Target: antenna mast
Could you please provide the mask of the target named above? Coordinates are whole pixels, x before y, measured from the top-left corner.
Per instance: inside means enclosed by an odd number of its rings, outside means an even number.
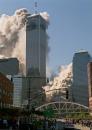
[[[35,14],[37,14],[37,6],[38,6],[36,1],[35,4]]]

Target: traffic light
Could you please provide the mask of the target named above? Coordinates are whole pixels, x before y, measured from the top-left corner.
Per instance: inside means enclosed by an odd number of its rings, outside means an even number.
[[[66,99],[68,99],[69,95],[69,93],[67,89],[66,91]]]

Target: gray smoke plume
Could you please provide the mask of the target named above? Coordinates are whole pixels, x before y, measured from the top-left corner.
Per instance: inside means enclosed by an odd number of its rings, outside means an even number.
[[[5,15],[5,14],[0,17],[0,57],[1,59],[3,55],[4,58],[9,57],[7,58],[13,57],[17,57],[20,63],[21,64],[19,65],[24,64],[23,58],[24,56],[24,48],[23,50],[24,45],[23,45],[24,43],[22,39],[24,39],[23,29],[24,29],[25,24],[27,16],[29,15],[27,10],[23,8],[24,9],[21,9],[17,10],[13,16],[11,16]]]
[[[72,86],[72,79],[73,75],[72,70],[72,63],[70,64],[65,66],[61,66],[59,69],[59,71],[58,75],[56,75],[52,81],[50,81],[48,85],[42,88],[45,90],[45,91],[47,99],[49,99],[53,98],[54,94],[57,93],[58,94],[60,92],[66,91],[64,90],[67,89]]]
[[[6,58],[17,57],[19,61],[20,65],[20,72],[21,70],[24,74],[25,72],[24,73],[25,60],[25,54],[26,48],[25,50],[26,46],[25,43],[26,39],[25,34],[25,24],[28,16],[32,14],[29,14],[27,10],[28,9],[23,8],[21,9],[20,9],[16,11],[15,11],[14,15],[10,16],[3,14],[0,18],[0,58]],[[48,15],[45,13],[41,13],[41,14],[46,21],[48,21],[48,17],[45,17]]]

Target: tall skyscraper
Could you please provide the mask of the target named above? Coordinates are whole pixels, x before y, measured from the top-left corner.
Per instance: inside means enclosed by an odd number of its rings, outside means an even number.
[[[33,14],[35,15],[31,15],[27,16],[24,33],[25,34],[24,37],[25,40],[23,41],[25,42],[24,47],[25,50],[23,51],[25,52],[24,57],[25,62],[24,65],[23,71],[25,72],[25,76],[21,74],[21,75],[16,78],[13,79],[15,87],[14,98],[14,105],[16,106],[20,106],[28,102],[28,104],[30,99],[31,101],[33,96],[34,98],[34,92],[37,93],[42,90],[42,85],[43,87],[46,83],[46,61],[47,43],[47,35],[46,30],[48,26],[48,22],[39,14]],[[16,84],[18,80],[19,85],[18,83],[16,87]],[[21,85],[19,81],[22,80],[21,83]],[[19,88],[19,93],[18,91]],[[16,80],[14,79],[18,79]],[[16,96],[17,94],[17,98]],[[19,80],[18,78],[19,77]]]
[[[38,74],[42,77],[46,77],[46,58],[47,42],[47,36],[46,32],[47,24],[46,20],[44,19],[43,18],[40,14],[36,14],[32,16],[30,16],[27,18],[26,31],[26,72],[27,76],[28,74],[30,75],[34,70],[35,75],[36,73],[40,73]]]
[[[75,53],[73,59],[73,80],[72,95],[73,101],[84,105],[87,106],[89,105],[89,95],[88,80],[87,65],[90,61],[91,59],[91,57],[87,51],[82,51]]]
[[[46,30],[48,26],[48,24],[46,20],[39,14],[35,14],[27,17],[26,26],[25,37],[26,35],[25,42],[26,47],[25,62],[25,69],[26,79],[24,83],[23,81],[23,93],[22,93],[24,100],[23,102],[28,99],[29,100],[30,98],[31,100],[34,95],[33,93],[36,92],[41,91],[43,86],[46,84],[46,61],[47,45],[47,35]],[[25,87],[26,85],[26,89]]]

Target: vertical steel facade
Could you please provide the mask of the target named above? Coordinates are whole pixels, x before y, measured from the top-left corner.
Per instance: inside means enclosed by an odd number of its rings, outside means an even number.
[[[73,59],[73,80],[72,95],[73,101],[81,104],[87,106],[89,105],[89,96],[88,81],[88,77],[87,68],[87,64],[90,62],[91,58],[88,52],[84,51],[80,51],[82,52],[75,53]]]
[[[33,70],[40,74],[41,77],[46,77],[46,54],[47,44],[47,40],[46,27],[47,29],[46,21],[38,14],[33,16],[28,17],[26,27],[26,74],[30,73],[31,70]]]

